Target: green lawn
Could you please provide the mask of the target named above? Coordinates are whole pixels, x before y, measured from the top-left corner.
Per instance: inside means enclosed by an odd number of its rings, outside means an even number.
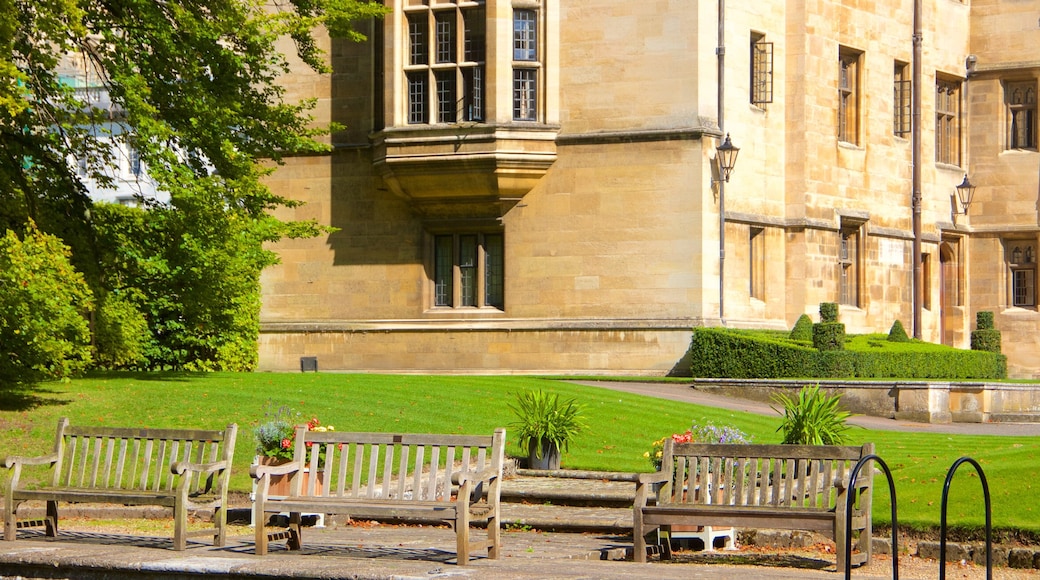
[[[219,373],[215,374],[116,374],[94,375],[64,383],[48,383],[26,394],[0,394],[0,442],[5,454],[38,455],[50,450],[57,418],[67,415],[74,424],[105,424],[115,426],[220,428],[235,421],[240,427],[232,489],[249,491],[248,467],[253,455],[251,428],[262,417],[265,402],[289,406],[341,431],[386,431],[490,434],[494,428],[514,421],[509,405],[520,390],[541,388],[583,401],[589,428],[562,457],[564,468],[621,471],[650,471],[650,465],[643,455],[654,441],[673,432],[684,431],[693,420],[733,425],[753,436],[756,443],[778,443],[779,417],[768,417],[680,403],[541,378],[523,377],[417,376],[327,374]],[[853,443],[875,442],[877,454],[891,467],[897,490],[900,524],[918,527],[938,527],[942,489],[948,468],[959,457],[969,455],[982,464],[992,494],[993,526],[1040,534],[1040,507],[1034,507],[1032,482],[1040,482],[1040,440],[1027,437],[955,436],[940,434],[873,431],[852,429]],[[949,526],[979,527],[984,523],[981,487],[972,467],[963,465],[950,490]],[[875,522],[889,522],[888,494],[884,476],[877,477]],[[507,452],[518,456],[521,450],[511,444]]]

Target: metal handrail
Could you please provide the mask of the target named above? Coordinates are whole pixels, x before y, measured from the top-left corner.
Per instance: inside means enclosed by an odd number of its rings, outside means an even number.
[[[992,524],[990,495],[987,481],[984,472],[977,461],[969,457],[961,457],[949,469],[944,485],[942,497],[941,510],[939,572],[939,580],[945,580],[946,556],[947,517],[948,493],[952,478],[959,466],[964,463],[970,463],[977,471],[983,488],[985,507],[986,554],[987,579],[992,580]]]
[[[880,457],[874,454],[870,454],[863,457],[856,463],[850,475],[849,484],[850,492],[853,488],[861,469],[871,459],[881,466],[887,478],[890,495],[892,531],[892,560],[893,580],[898,580],[898,538],[897,505],[894,482],[889,467]],[[845,579],[849,580],[851,576],[851,545],[852,523],[851,516],[854,493],[847,493],[846,497],[845,518]]]

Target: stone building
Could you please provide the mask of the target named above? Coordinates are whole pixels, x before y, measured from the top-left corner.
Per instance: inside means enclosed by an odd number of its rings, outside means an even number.
[[[271,177],[272,188],[307,203],[281,216],[319,221],[339,229],[325,238],[278,243],[282,263],[264,273],[260,361],[264,370],[297,369],[302,356],[315,356],[322,370],[502,373],[683,374],[692,328],[700,325],[788,329],[803,312],[817,318],[819,302],[840,302],[840,317],[851,333],[887,332],[896,319],[926,340],[966,348],[977,310],[994,311],[1013,375],[1032,376],[1040,367],[1040,324],[1035,295],[1040,193],[1036,95],[1040,65],[1040,10],[1033,2],[922,0],[920,111],[920,228],[913,226],[914,0],[782,2],[562,0],[391,1],[394,13],[368,29],[369,43],[328,40],[334,75],[295,74],[286,79],[291,97],[318,98],[317,119],[342,123],[330,154],[292,158]],[[741,150],[728,183],[721,179],[716,151],[726,133]],[[977,188],[966,215],[955,191],[966,175]],[[914,245],[921,251],[919,295],[915,302]]]

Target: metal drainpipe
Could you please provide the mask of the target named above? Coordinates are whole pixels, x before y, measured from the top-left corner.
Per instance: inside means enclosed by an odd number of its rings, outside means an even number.
[[[718,45],[716,50],[717,58],[717,74],[718,122],[720,137],[725,134],[724,127],[724,64],[725,56],[724,33],[725,11],[725,0],[718,0]],[[719,293],[719,313],[720,323],[725,327],[724,308],[725,278],[725,181],[720,174],[717,184],[719,199]]]
[[[921,98],[923,37],[922,30],[922,0],[914,0],[913,25],[912,118],[912,222],[913,236],[912,257],[913,319],[913,336],[919,340],[922,336],[922,313],[923,295],[922,272],[922,230],[921,157]]]

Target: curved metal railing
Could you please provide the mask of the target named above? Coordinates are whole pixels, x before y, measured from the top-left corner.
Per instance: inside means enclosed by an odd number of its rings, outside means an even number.
[[[987,580],[992,580],[992,523],[990,494],[985,474],[977,461],[969,457],[962,457],[953,464],[949,470],[944,484],[941,507],[939,573],[939,580],[945,580],[946,558],[947,516],[948,493],[952,479],[959,466],[964,463],[969,463],[974,467],[978,474],[982,485],[985,504],[986,559],[986,576]]]
[[[890,495],[892,534],[892,566],[893,580],[898,580],[898,539],[897,506],[894,482],[889,467],[880,457],[874,454],[870,454],[861,458],[854,467],[850,475],[850,489],[852,488],[863,466],[869,461],[873,460],[881,467],[887,478]],[[851,579],[851,543],[852,525],[851,514],[855,494],[849,492],[846,496],[845,517],[845,580]]]

